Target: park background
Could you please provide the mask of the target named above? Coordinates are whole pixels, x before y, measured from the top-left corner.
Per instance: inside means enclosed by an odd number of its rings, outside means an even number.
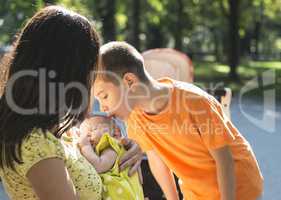
[[[186,54],[191,58],[193,63],[195,84],[207,88],[219,86],[231,88],[233,93],[231,108],[231,116],[234,123],[251,144],[255,152],[265,179],[265,187],[264,200],[281,200],[280,190],[281,180],[281,144],[281,100],[281,0],[0,0],[0,56],[9,51],[17,33],[27,20],[39,9],[49,4],[59,4],[78,12],[90,19],[98,30],[102,38],[103,43],[114,40],[126,40],[142,52],[149,49],[158,48],[174,48]],[[265,105],[265,93],[268,89],[272,91],[273,105],[268,109]],[[263,85],[262,78],[266,72],[270,72],[273,76],[272,85]],[[275,122],[272,130],[262,127],[257,123],[265,119]],[[241,96],[240,91],[251,81],[257,82],[257,86]],[[5,69],[0,69],[0,83],[3,79],[2,74]],[[3,195],[0,191],[0,200],[4,199]]]

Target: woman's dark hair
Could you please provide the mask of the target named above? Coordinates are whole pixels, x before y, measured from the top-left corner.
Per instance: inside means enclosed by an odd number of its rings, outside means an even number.
[[[95,30],[86,18],[78,14],[58,6],[49,6],[36,13],[27,23],[20,33],[6,62],[2,63],[1,70],[7,72],[7,82],[2,93],[0,101],[0,149],[1,153],[0,166],[2,168],[6,167],[13,168],[15,163],[22,163],[21,154],[21,145],[23,141],[31,132],[35,128],[41,129],[43,132],[50,131],[58,138],[67,130],[73,126],[78,121],[82,121],[87,112],[90,98],[91,86],[94,80],[94,71],[97,67],[99,51],[99,38]],[[27,113],[16,110],[10,103],[11,99],[16,106],[26,110],[36,108],[38,112]],[[87,106],[82,106],[85,101]],[[75,85],[80,87],[69,87]],[[61,89],[69,88],[67,91]]]

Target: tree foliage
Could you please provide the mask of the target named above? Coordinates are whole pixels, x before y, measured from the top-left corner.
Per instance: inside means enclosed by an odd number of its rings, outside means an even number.
[[[127,40],[142,51],[146,49],[162,47],[170,47],[178,49],[187,53],[195,59],[209,59],[228,63],[235,71],[240,59],[280,59],[281,45],[281,0],[192,0],[188,1],[184,0],[74,0],[0,0],[0,46],[7,45],[13,41],[15,35],[20,29],[28,18],[37,10],[48,4],[57,4],[65,6],[78,12],[88,17],[96,26],[105,42],[113,40]]]

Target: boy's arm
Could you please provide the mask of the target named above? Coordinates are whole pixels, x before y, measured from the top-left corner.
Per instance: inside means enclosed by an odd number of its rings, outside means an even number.
[[[215,159],[217,171],[217,176],[219,187],[219,188],[221,195],[221,200],[235,200],[235,178],[234,167],[234,163],[231,151],[229,147],[228,146],[224,146],[224,147],[218,149],[212,150],[210,150],[211,156]]]
[[[178,194],[174,177],[172,172],[171,171],[161,159],[157,154],[154,150],[146,152],[148,159],[149,164],[151,171],[154,176],[156,180],[160,186],[167,200],[179,200]]]
[[[92,146],[91,145],[81,146],[81,152],[84,156],[95,168],[98,173],[103,173],[110,170],[113,166],[117,158],[117,154],[112,148],[108,148],[103,151],[99,157],[94,151]]]

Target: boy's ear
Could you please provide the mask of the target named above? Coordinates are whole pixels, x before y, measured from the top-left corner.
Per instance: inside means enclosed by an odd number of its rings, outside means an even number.
[[[125,73],[123,77],[123,81],[126,86],[128,86],[128,88],[129,88],[133,87],[131,86],[138,82],[138,79],[136,75],[132,73]]]

